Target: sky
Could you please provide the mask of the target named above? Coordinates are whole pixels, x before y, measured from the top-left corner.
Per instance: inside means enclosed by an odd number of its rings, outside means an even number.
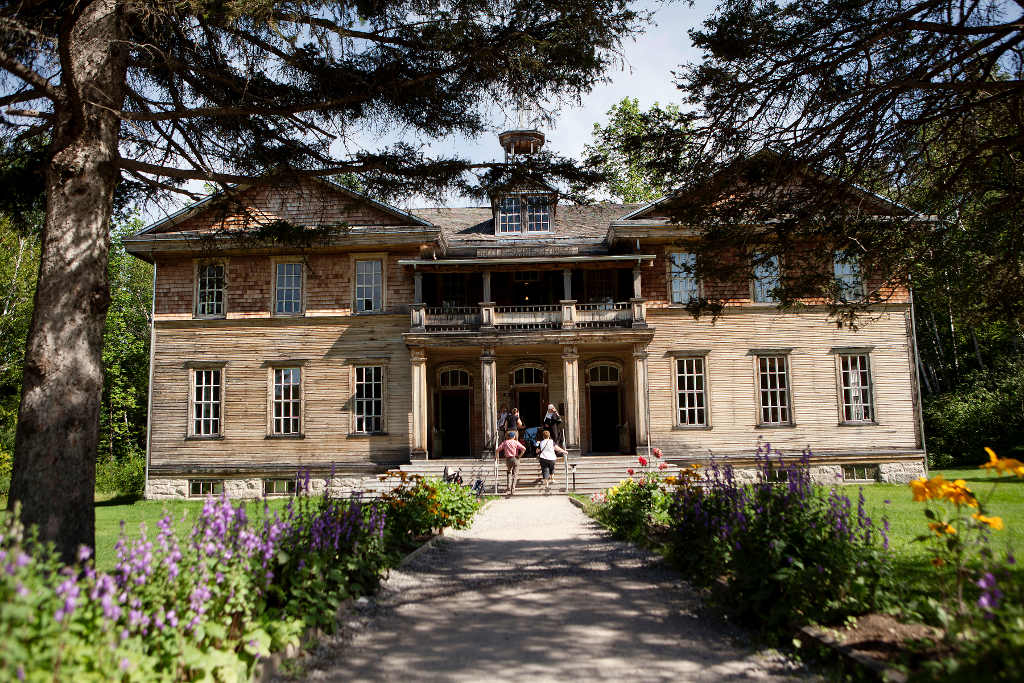
[[[625,97],[637,98],[642,109],[646,109],[656,102],[663,104],[678,103],[681,97],[673,82],[672,72],[682,64],[698,60],[701,54],[693,48],[688,36],[689,29],[700,25],[717,4],[712,0],[695,0],[692,6],[684,0],[672,2],[648,1],[637,3],[637,7],[654,11],[654,23],[648,26],[646,32],[622,45],[623,64],[606,74],[610,82],[599,85],[576,106],[565,107],[557,114],[553,125],[542,127],[546,137],[546,148],[571,158],[580,159],[586,144],[590,142],[594,123],[605,123],[608,110]],[[497,140],[497,133],[516,122],[507,120],[500,111],[494,110],[493,132],[474,139],[459,136],[434,140],[404,139],[408,142],[425,144],[430,151],[461,156],[477,162],[500,158],[502,152]],[[152,206],[143,216],[146,223],[161,219],[182,206]],[[416,208],[437,204],[415,196],[404,202],[394,202],[401,208]],[[403,139],[400,133],[373,139],[373,145],[381,145]],[[468,205],[467,199],[453,197],[449,205]],[[201,192],[202,183],[197,182],[190,189]]]

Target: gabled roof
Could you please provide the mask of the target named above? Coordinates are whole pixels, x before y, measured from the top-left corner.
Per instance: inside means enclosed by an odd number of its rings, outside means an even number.
[[[365,194],[346,187],[330,179],[312,176],[303,176],[303,179],[322,184],[328,188],[359,203],[365,203],[377,210],[391,216],[407,225],[414,225],[426,227],[433,227],[428,221],[390,205],[372,198]],[[212,207],[218,199],[226,198],[226,193],[222,191],[210,195],[176,212],[145,227],[132,237],[137,237],[148,234],[174,232],[172,228]],[[256,183],[245,185],[234,185],[229,189],[241,192],[260,186]]]
[[[544,240],[604,240],[608,232],[609,225],[625,211],[635,210],[636,204],[602,204],[585,205],[559,205],[552,214],[552,233],[525,236],[521,238],[495,234],[492,208],[488,207],[432,208],[414,209],[415,214],[440,228],[449,245],[456,246],[460,243],[481,242],[500,242],[516,241],[533,243]]]

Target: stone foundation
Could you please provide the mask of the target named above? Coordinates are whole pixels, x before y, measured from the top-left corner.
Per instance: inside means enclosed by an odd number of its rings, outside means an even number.
[[[147,483],[145,499],[180,499],[189,497],[189,480],[222,481],[227,497],[233,499],[257,499],[263,497],[264,479],[285,479],[289,477],[225,477],[208,476],[191,478],[151,477]],[[333,498],[348,498],[358,494],[374,497],[395,487],[401,482],[394,478],[382,482],[376,476],[356,477],[335,476],[335,477],[311,476],[309,482],[309,490],[311,494],[318,495],[328,491]],[[274,498],[284,494],[276,494]]]

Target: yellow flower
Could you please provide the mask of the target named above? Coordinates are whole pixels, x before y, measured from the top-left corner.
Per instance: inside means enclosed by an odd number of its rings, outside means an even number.
[[[909,483],[912,490],[914,502],[921,502],[929,499],[930,497],[927,485],[927,478],[922,477]]]
[[[979,466],[983,469],[995,469],[1000,477],[1004,471],[1013,474],[1020,478],[1024,478],[1024,463],[1016,459],[1010,458],[999,458],[991,448],[985,446],[985,450],[988,454],[990,458],[989,462]]]
[[[936,535],[941,536],[944,534],[952,535],[957,533],[955,528],[944,522],[931,522],[928,526]]]
[[[967,505],[973,507],[977,507],[978,503],[973,493],[967,486],[965,480],[959,479],[954,482],[945,482],[941,490],[941,497],[957,505]]]
[[[986,516],[979,513],[972,514],[973,518],[995,530],[1002,530],[1004,527],[1003,521],[1000,517],[990,516]]]

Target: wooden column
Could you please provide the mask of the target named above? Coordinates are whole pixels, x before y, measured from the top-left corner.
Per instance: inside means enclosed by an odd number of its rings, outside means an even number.
[[[576,346],[566,344],[562,349],[562,353],[565,393],[565,413],[563,417],[563,427],[565,434],[565,448],[571,452],[580,450],[580,408],[579,385],[579,366],[578,355]]]
[[[410,352],[412,376],[412,458],[428,458],[427,445],[427,427],[428,423],[427,406],[427,374],[426,370],[427,360],[426,350],[422,348],[412,348]]]
[[[633,298],[639,298],[642,296],[641,277],[641,270],[638,266],[632,270],[633,280]]]
[[[571,282],[572,280],[572,271],[566,268],[563,272],[563,277],[564,299],[569,300],[573,299]]]
[[[644,344],[633,344],[633,384],[635,433],[637,454],[648,454],[649,450],[648,443],[648,397],[647,374],[647,360],[648,354]]]
[[[491,271],[484,271],[482,274],[482,284],[483,298],[484,302],[492,302],[491,283]]]
[[[419,304],[423,303],[423,276],[421,271],[414,271],[414,303]]]
[[[481,379],[482,399],[481,404],[483,429],[482,458],[494,457],[494,450],[497,445],[497,430],[496,365],[495,352],[493,347],[484,347],[481,354]]]

